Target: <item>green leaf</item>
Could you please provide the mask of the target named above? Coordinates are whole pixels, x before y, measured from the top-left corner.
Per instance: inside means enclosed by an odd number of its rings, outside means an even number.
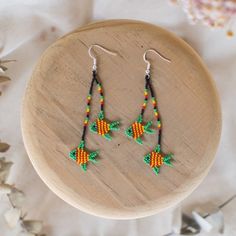
[[[155,131],[151,129],[147,128],[145,128],[145,132],[148,134],[154,134]]]
[[[93,163],[97,163],[98,161],[95,159],[91,159],[89,160]]]
[[[152,121],[148,121],[145,126],[145,127],[149,128],[152,124]]]
[[[160,171],[160,168],[156,167],[153,167],[153,170],[156,175],[158,175]]]
[[[92,160],[90,161],[95,160],[95,158],[98,154],[98,151],[93,151],[95,152],[91,152],[89,155],[89,160]]]
[[[110,130],[114,131],[118,131],[119,129],[119,121],[115,121],[111,123],[110,126]]]
[[[154,150],[156,152],[160,153],[161,149],[160,144],[158,144]]]
[[[104,112],[102,111],[100,111],[98,115],[98,118],[101,120],[105,119],[104,118]]]
[[[139,123],[142,123],[143,119],[142,115],[139,115],[137,119],[138,124]]]
[[[151,121],[147,122],[147,123],[144,127],[144,131],[148,134],[153,134],[155,131],[151,129],[150,128],[151,124],[152,126],[152,121]]]
[[[93,122],[89,127],[90,131],[94,132],[92,133],[97,133],[97,129],[96,122]]]
[[[132,127],[128,127],[125,131],[125,135],[130,138],[133,137]]]
[[[75,149],[74,149],[70,152],[69,156],[70,158],[76,161],[77,158],[76,155],[77,150]]]
[[[168,154],[164,156],[164,160],[169,161],[173,158],[173,155],[172,154]]]
[[[81,140],[78,146],[78,148],[79,148],[83,149],[85,146],[85,141],[83,140]]]
[[[150,165],[150,158],[151,154],[150,153],[145,156],[144,157],[144,162],[149,165]]]
[[[87,170],[87,164],[85,163],[83,164],[81,164],[81,166],[82,170],[86,172]]]
[[[173,165],[170,160],[164,160],[164,164],[168,166],[173,167]]]
[[[173,164],[171,163],[173,156],[173,154],[169,153],[171,154],[167,154],[164,158],[164,164],[168,166],[173,167]]]
[[[107,140],[111,141],[109,140],[112,140],[112,136],[111,138],[110,134],[106,133],[108,134],[104,134],[104,136]]]
[[[143,144],[142,139],[139,137],[135,139],[136,142],[141,145]]]

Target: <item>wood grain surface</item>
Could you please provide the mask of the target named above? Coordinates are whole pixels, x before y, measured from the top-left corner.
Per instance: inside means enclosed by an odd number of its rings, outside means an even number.
[[[67,202],[75,207],[91,214],[108,218],[124,219],[141,217],[154,214],[181,201],[191,193],[201,182],[206,175],[214,159],[215,152],[219,142],[221,127],[221,114],[218,95],[213,82],[206,68],[197,54],[185,42],[166,30],[153,25],[137,21],[123,20],[112,20],[94,23],[78,29],[58,40],[45,51],[39,60],[26,90],[22,110],[22,127],[24,142],[29,156],[37,172],[50,189]],[[82,131],[86,105],[86,98],[91,80],[91,71],[92,61],[88,54],[88,47],[95,43],[117,52],[118,56],[111,56],[95,48],[98,59],[98,73],[104,87],[106,117],[110,120],[121,120],[121,131],[113,133],[113,138],[110,142],[95,134],[88,132],[87,139],[87,146],[89,150],[100,150],[99,160],[98,164],[89,164],[88,170],[85,174],[78,165],[68,158],[69,151],[76,147],[80,140]],[[146,135],[142,146],[125,136],[124,131],[137,117],[140,111],[143,99],[144,78],[146,66],[142,58],[144,51],[149,48],[154,48],[172,60],[171,64],[165,62],[151,52],[148,56],[152,63],[152,75],[153,85],[157,98],[163,126],[162,145],[163,152],[174,152],[174,169],[163,165],[159,176],[155,175],[149,166],[143,162],[143,156],[154,148],[156,144],[156,135]],[[91,120],[95,119],[99,110],[99,95],[94,91]],[[150,101],[145,116],[146,120],[154,119]]]

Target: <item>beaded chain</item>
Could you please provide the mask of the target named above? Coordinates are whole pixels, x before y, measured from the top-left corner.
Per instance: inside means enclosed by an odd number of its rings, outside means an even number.
[[[104,113],[104,97],[102,85],[100,81],[98,79],[96,70],[92,70],[92,79],[88,95],[87,97],[86,114],[84,121],[83,131],[80,143],[77,148],[73,149],[70,153],[70,158],[77,162],[77,164],[81,166],[81,167],[85,172],[87,169],[87,165],[89,161],[95,163],[97,162],[96,157],[98,155],[98,151],[90,152],[88,152],[85,148],[85,141],[86,133],[89,122],[91,108],[91,104],[93,92],[94,82],[96,82],[98,91],[100,96],[100,111],[98,115],[98,117],[95,122],[92,123],[89,127],[91,131],[100,135],[104,137],[108,140],[111,140],[111,137],[109,133],[111,131],[115,131],[119,129],[119,123],[120,122],[116,121],[109,123],[105,120]]]
[[[96,78],[96,73],[94,70],[92,73],[92,79],[90,87],[88,96],[87,97],[86,115],[84,122],[83,132],[82,134],[81,141],[84,141],[85,140],[86,130],[88,125],[90,113],[91,108],[90,110],[92,96],[94,83],[96,81],[97,83]]]
[[[97,83],[96,75],[96,71],[93,71],[92,74],[92,80],[90,85],[89,92],[87,96],[86,115],[84,120],[84,124],[83,129],[81,140],[78,146],[70,152],[69,156],[72,160],[76,161],[77,164],[81,166],[82,170],[86,171],[87,169],[87,165],[89,161],[95,163],[97,162],[96,158],[98,154],[98,151],[90,152],[89,153],[86,149],[85,151],[85,142],[86,132],[89,121],[90,114],[91,108],[90,109],[91,105],[93,91],[94,83],[95,82]]]
[[[156,123],[158,131],[158,144],[161,144],[161,122],[159,113],[157,105],[157,100],[154,94],[153,88],[152,87],[150,74],[146,74],[145,77],[145,81],[146,81],[144,94],[145,96],[144,103],[146,102],[147,104],[148,97],[149,96],[145,94],[148,94],[148,88],[150,91],[151,97],[153,108],[154,115],[156,119]],[[142,117],[144,112],[144,111],[146,107],[146,104],[143,111],[143,106],[141,111]]]
[[[143,118],[147,105],[149,96],[149,92],[150,92],[154,115],[156,120],[156,125],[158,132],[158,138],[157,143],[158,143],[155,149],[146,155],[144,157],[144,162],[150,166],[153,170],[156,175],[158,175],[160,168],[163,164],[170,166],[172,166],[171,160],[173,156],[172,154],[168,154],[166,155],[161,152],[161,144],[162,128],[161,121],[158,109],[157,102],[151,82],[151,80],[150,71],[147,71],[145,77],[144,100],[144,101],[142,105],[141,112],[137,119],[125,132],[127,136],[134,139],[137,143],[142,144],[141,136],[145,133],[149,134],[153,134],[154,130],[150,129],[151,124],[152,126],[152,121],[150,121],[145,124],[143,122]]]
[[[156,175],[158,175],[160,171],[160,167],[164,164],[168,166],[173,166],[171,162],[173,157],[173,154],[163,154],[161,150],[161,144],[162,128],[161,121],[159,113],[157,104],[157,100],[155,96],[151,81],[150,71],[148,71],[145,76],[145,81],[146,81],[144,93],[145,96],[144,101],[145,106],[142,107],[141,114],[143,116],[148,98],[148,88],[150,91],[153,108],[154,114],[156,120],[156,124],[158,131],[158,139],[157,141],[158,143],[155,149],[146,155],[144,157],[144,162],[151,167]]]

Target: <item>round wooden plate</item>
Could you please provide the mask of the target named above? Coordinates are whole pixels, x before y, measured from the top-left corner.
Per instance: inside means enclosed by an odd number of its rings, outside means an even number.
[[[36,171],[53,192],[70,204],[83,211],[102,217],[121,219],[136,218],[154,214],[181,201],[193,191],[201,182],[206,175],[213,161],[217,146],[219,142],[221,127],[221,112],[216,88],[206,68],[195,51],[182,40],[166,30],[153,25],[137,21],[123,20],[113,20],[90,24],[63,37],[50,46],[41,57],[35,69],[26,91],[23,104],[22,115],[22,126],[24,142],[29,156]],[[87,146],[89,150],[100,150],[98,164],[89,164],[86,173],[74,162],[68,158],[68,153],[80,143],[86,104],[86,98],[91,80],[91,73],[92,61],[88,54],[88,47],[95,43],[117,52],[117,56],[108,55],[95,47],[95,52],[98,57],[98,73],[104,87],[105,99],[105,112],[108,120],[121,120],[121,130],[113,133],[113,141],[108,141],[100,136],[87,132]],[[143,100],[144,78],[146,66],[142,57],[145,49],[154,48],[167,57],[171,59],[172,63],[167,63],[154,54],[149,53],[148,57],[152,63],[152,80],[158,103],[163,125],[162,148],[165,153],[174,152],[174,167],[163,166],[158,177],[144,162],[142,157],[156,146],[156,135],[146,135],[142,146],[125,136],[124,131],[137,117],[140,111]],[[96,118],[99,110],[99,96],[95,89],[92,105],[91,122]],[[145,115],[145,120],[154,119],[150,101]]]

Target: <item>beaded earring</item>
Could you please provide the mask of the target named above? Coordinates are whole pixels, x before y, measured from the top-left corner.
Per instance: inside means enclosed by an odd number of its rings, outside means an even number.
[[[145,110],[147,105],[148,99],[148,92],[150,91],[154,114],[156,120],[156,124],[158,132],[158,143],[155,149],[146,155],[144,157],[144,162],[151,167],[156,175],[158,175],[160,168],[163,164],[172,166],[171,159],[172,161],[173,154],[164,154],[161,150],[161,140],[162,128],[160,116],[157,105],[157,101],[154,92],[151,82],[151,74],[150,72],[151,66],[150,62],[146,58],[147,52],[152,52],[156,54],[166,61],[171,62],[168,58],[165,57],[154,49],[149,49],[144,53],[143,58],[147,66],[145,77],[144,100],[142,107],[141,112],[137,119],[131,126],[126,129],[125,133],[127,137],[132,138],[139,144],[142,144],[142,137],[144,133],[153,134],[154,130],[150,128],[152,124],[152,121],[149,121],[146,123],[143,122],[143,118]]]
[[[91,131],[100,135],[108,140],[111,140],[110,132],[119,130],[119,121],[114,121],[109,123],[105,118],[104,109],[104,95],[102,85],[97,76],[97,62],[96,57],[92,54],[91,50],[95,47],[99,48],[105,52],[111,55],[117,55],[117,54],[106,49],[96,44],[92,44],[89,48],[88,52],[90,57],[93,59],[92,76],[92,80],[90,86],[89,93],[87,97],[86,118],[85,116],[83,131],[82,135],[81,140],[77,148],[73,149],[70,153],[69,156],[72,160],[76,161],[79,166],[85,171],[87,170],[87,165],[89,161],[95,163],[97,162],[96,158],[98,154],[98,151],[88,152],[85,147],[85,140],[87,128],[89,122],[90,112],[90,108],[92,100],[93,91],[94,83],[98,84],[97,85],[98,91],[100,95],[100,111],[96,120],[89,127]]]

